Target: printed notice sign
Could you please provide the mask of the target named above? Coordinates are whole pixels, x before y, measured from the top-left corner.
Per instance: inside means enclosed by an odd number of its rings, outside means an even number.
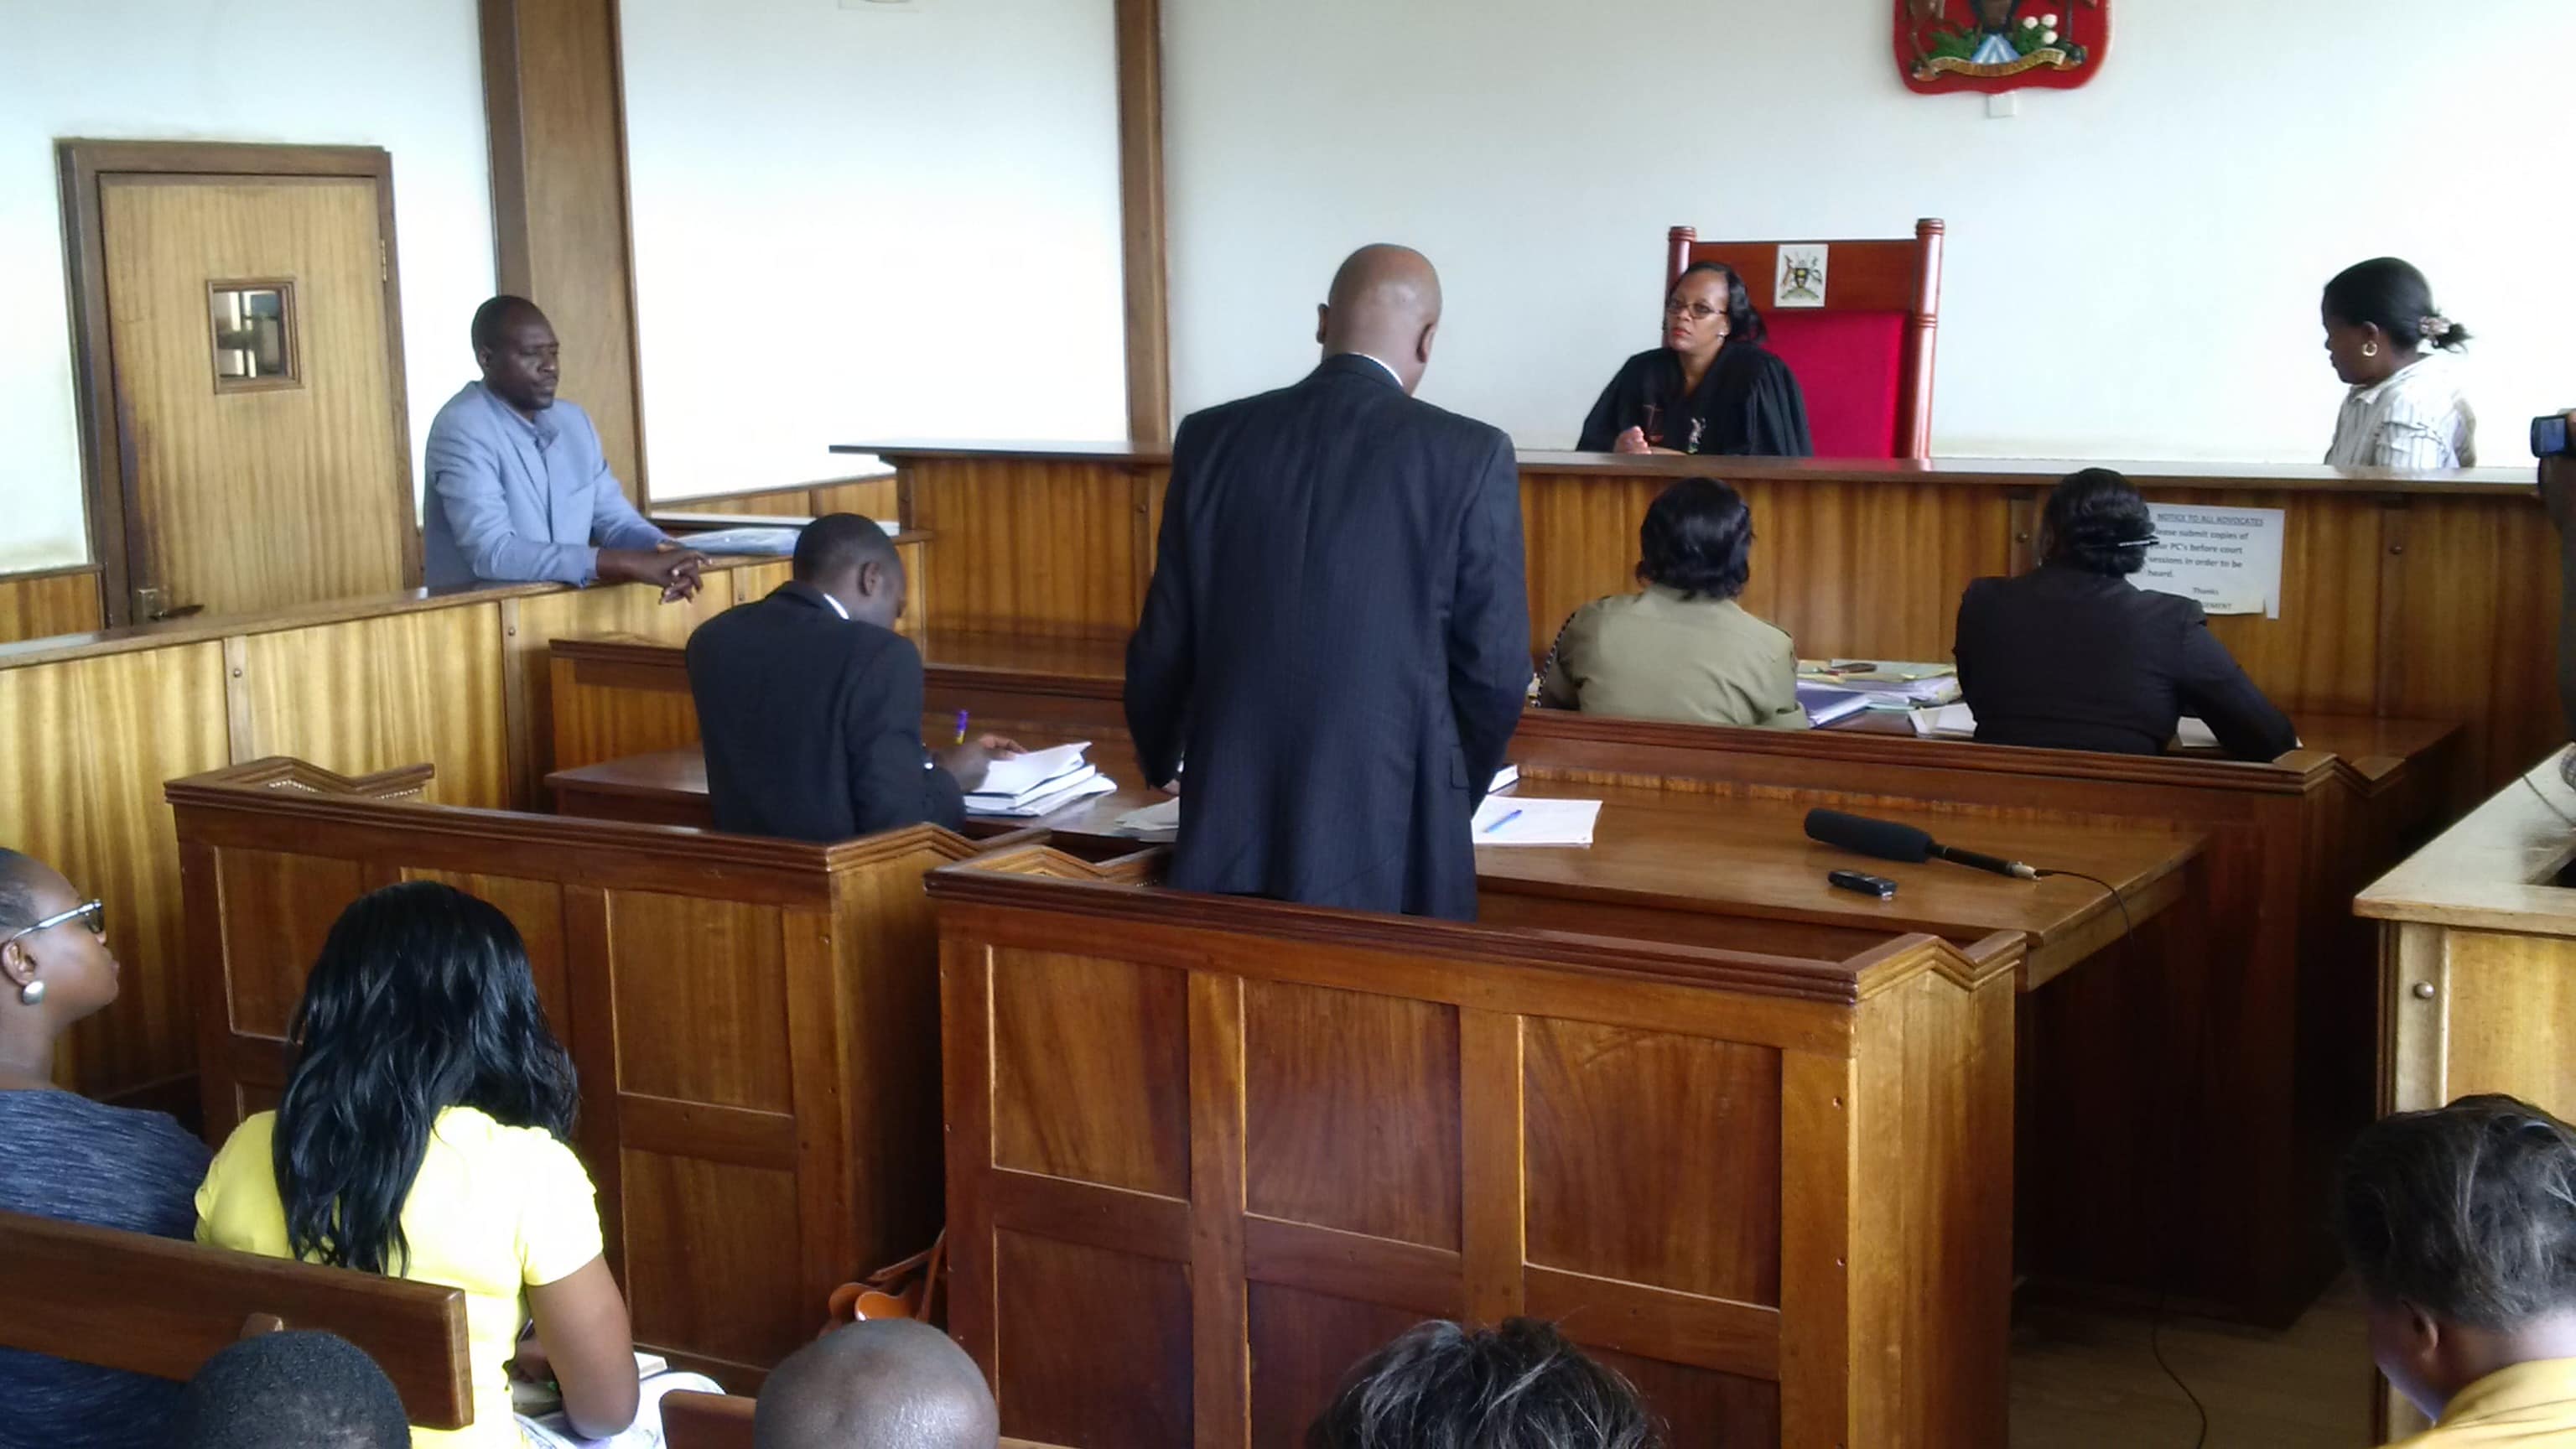
[[[2193,598],[2211,615],[2259,614],[2279,618],[2285,513],[2281,510],[2224,508],[2154,502],[2150,506],[2160,544],[2148,551],[2144,570],[2132,579],[2140,587]]]

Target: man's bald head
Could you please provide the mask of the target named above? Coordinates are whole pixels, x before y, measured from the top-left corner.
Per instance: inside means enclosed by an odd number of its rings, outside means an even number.
[[[1409,393],[1415,389],[1427,364],[1442,309],[1440,281],[1431,263],[1421,253],[1405,247],[1377,243],[1354,252],[1336,272],[1326,303],[1320,306],[1318,339],[1327,357],[1362,352],[1393,368]]]
[[[989,1390],[971,1358],[941,1331],[910,1320],[878,1320],[855,1323],[797,1351],[773,1370],[757,1398],[755,1449],[996,1449],[999,1417]]]

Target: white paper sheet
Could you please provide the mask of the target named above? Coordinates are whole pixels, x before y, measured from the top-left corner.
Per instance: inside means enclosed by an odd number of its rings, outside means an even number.
[[[1517,796],[1490,796],[1477,811],[1472,824],[1473,841],[1477,846],[1523,846],[1590,847],[1601,802],[1597,800],[1546,799]]]

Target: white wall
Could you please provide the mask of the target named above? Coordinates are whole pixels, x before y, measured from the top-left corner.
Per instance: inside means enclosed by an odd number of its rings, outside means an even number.
[[[658,500],[851,476],[869,463],[825,451],[829,443],[891,438],[1100,439],[1125,436],[1114,30],[1110,0],[937,0],[917,13],[882,14],[820,0],[624,0],[623,37],[643,396],[651,493]]]
[[[0,572],[78,564],[88,558],[54,145],[59,137],[375,145],[392,153],[415,484],[419,481],[419,444],[437,407],[472,371],[465,326],[493,284],[492,222],[475,0],[405,0],[399,5],[330,0],[0,0],[0,276],[9,277],[11,344],[0,356]]]
[[[1891,59],[1889,0],[1165,0],[1176,407],[1185,410],[1292,379],[1312,364],[1312,307],[1341,255],[1382,238],[1422,246],[1443,269],[1449,310],[1424,396],[1504,425],[1523,446],[1565,447],[1620,358],[1654,343],[1666,227],[1759,238],[1908,235],[1918,215],[1950,223],[1933,448],[1942,455],[2315,461],[2325,450],[2340,392],[2320,350],[2318,290],[2344,264],[2385,253],[2426,269],[2444,308],[2483,338],[2470,354],[2485,462],[2527,462],[2526,419],[2576,401],[2576,290],[2564,268],[2576,220],[2563,69],[2576,47],[2576,3],[2497,0],[2466,8],[2403,0],[2117,0],[2109,63],[2088,89],[2023,92],[2017,119],[1988,119],[1981,98],[1909,93]]]

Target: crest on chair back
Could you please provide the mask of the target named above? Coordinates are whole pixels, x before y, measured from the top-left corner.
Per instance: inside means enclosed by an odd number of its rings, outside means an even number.
[[[2102,65],[2109,44],[2111,0],[1895,0],[1895,56],[1909,87],[1921,92],[1998,92],[2028,87],[2069,88],[2084,85]]]

